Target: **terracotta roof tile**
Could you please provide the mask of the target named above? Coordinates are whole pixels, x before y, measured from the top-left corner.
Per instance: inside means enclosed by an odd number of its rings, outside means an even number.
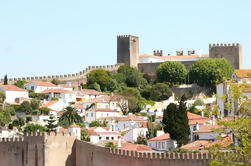
[[[56,93],[72,93],[72,92],[68,90],[58,89],[47,89],[41,92],[42,93],[53,93],[51,92]]]
[[[64,88],[70,88],[72,87],[66,84],[60,84],[58,85]]]
[[[251,78],[251,69],[235,69],[234,72],[238,78]]]
[[[37,81],[33,81],[34,84],[38,86],[42,86],[51,87],[56,87],[56,85],[50,82]]]
[[[20,91],[29,92],[27,90],[23,89],[20,88],[14,85],[0,85],[1,88],[7,91]]]
[[[152,148],[149,147],[145,145],[139,144],[135,144],[127,142],[122,142],[121,145],[122,147],[118,149],[133,151],[153,151]],[[117,145],[117,141],[114,141],[114,144]]]
[[[83,105],[79,104],[76,104],[72,105],[73,107],[79,109],[83,109],[85,107]]]
[[[103,93],[95,90],[93,89],[84,89],[81,91],[85,94],[92,95],[102,95]]]
[[[99,108],[95,109],[90,109],[85,112],[89,111],[102,112],[118,112],[118,111],[110,109],[106,108],[108,109],[104,108]]]
[[[181,148],[183,149],[192,150],[198,150],[203,149],[205,145],[207,145],[213,141],[207,140],[197,140],[195,141],[190,143],[182,146]]]
[[[158,141],[170,139],[170,137],[169,133],[164,133],[166,134],[160,135],[160,136],[149,139],[148,141]]]
[[[58,102],[58,100],[50,100],[52,101],[47,101],[46,103],[41,106],[41,108],[44,107],[48,107]]]
[[[213,129],[215,129],[222,128],[220,126],[216,125],[202,125],[204,126],[200,126],[199,129],[199,130],[192,131],[195,133],[207,133],[214,132]]]
[[[210,147],[216,144],[220,145],[222,147],[226,147],[234,143],[233,142],[232,136],[227,136],[222,138],[221,139],[211,143],[205,146],[206,147]]]

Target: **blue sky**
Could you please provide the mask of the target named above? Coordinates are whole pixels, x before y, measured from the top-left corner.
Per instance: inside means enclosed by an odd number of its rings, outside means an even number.
[[[28,0],[0,0],[0,55],[1,59],[0,68],[0,77],[2,78],[4,74],[8,74],[9,78],[14,77],[75,73],[80,71],[91,65],[107,65],[116,63],[116,36],[129,34],[140,36],[140,54],[149,53],[156,49],[163,49],[166,56],[168,52],[174,55],[176,50],[189,49],[201,49],[203,53],[208,53],[208,47],[209,43],[233,43],[240,42],[243,48],[243,68],[251,68],[251,1],[247,0],[238,1],[234,0],[171,0],[94,0],[90,1],[84,0],[44,0],[40,1]]]

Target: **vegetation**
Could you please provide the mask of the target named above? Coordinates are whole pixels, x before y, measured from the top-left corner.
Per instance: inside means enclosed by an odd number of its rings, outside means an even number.
[[[52,83],[56,85],[60,84],[60,81],[59,80],[54,78],[51,82]]]
[[[147,139],[150,139],[154,137],[154,127],[152,123],[153,123],[153,118],[151,115],[149,118],[148,116],[147,124],[147,128],[148,130],[146,134]]]
[[[112,142],[107,142],[106,144],[105,142],[105,147],[108,148],[117,148],[117,146]]]
[[[47,121],[48,124],[46,125],[47,131],[48,132],[54,132],[56,127],[59,125],[55,124],[56,120],[51,114],[49,118]]]
[[[89,127],[106,127],[107,125],[107,121],[104,120],[104,121],[105,122],[101,123],[97,121],[92,121],[89,125]]]
[[[48,94],[42,93],[35,93],[34,91],[30,90],[29,91],[29,96],[30,98],[34,98],[40,100],[42,100],[46,99],[47,100],[49,96]]]
[[[6,97],[4,93],[0,91],[0,106],[3,106],[3,104],[5,100]]]
[[[201,86],[205,86],[209,87],[214,88],[216,84],[221,82],[226,79],[228,79],[230,78],[232,73],[232,69],[231,66],[227,60],[223,58],[221,59],[216,59],[206,58],[208,59],[204,59],[196,61],[190,68],[189,75],[190,82],[196,83]]]
[[[163,123],[164,127],[164,131],[165,133],[169,133],[171,138],[172,139],[177,141],[178,147],[180,147],[183,145],[188,143],[189,139],[190,130],[188,122],[187,111],[186,105],[185,102],[185,98],[183,95],[179,103],[179,105],[173,104],[175,103],[170,103],[166,109],[164,110]]]
[[[88,141],[89,142],[90,141],[90,137],[88,133],[88,130],[86,128],[82,128],[81,131],[81,140]]]
[[[6,74],[4,77],[4,85],[8,85],[8,78]]]
[[[83,120],[81,116],[80,116],[75,108],[68,106],[70,107],[66,107],[65,110],[65,112],[63,113],[59,119],[59,125],[65,128],[67,128],[73,124],[74,123],[83,123]]]
[[[184,82],[185,82],[186,76],[187,76],[187,72],[185,66],[180,62],[170,61],[168,61],[158,66],[157,71],[157,77],[159,82],[167,82],[172,85],[175,84],[180,84]]]
[[[92,71],[91,71],[88,76],[87,85],[89,87],[93,89],[94,89],[93,86],[94,86],[93,84],[95,83],[99,85],[100,85],[100,89],[103,91],[105,91],[107,88],[107,86],[110,80],[112,79],[110,73],[107,71],[103,69],[97,69]]]
[[[28,132],[26,133],[31,132],[37,132],[37,131],[41,132],[45,132],[46,130],[46,128],[38,124],[26,124],[26,126],[24,128],[24,132]]]
[[[11,122],[11,115],[8,109],[2,108],[0,108],[0,125],[3,127],[7,125],[7,124]]]
[[[147,145],[147,143],[146,139],[143,135],[139,135],[137,138],[137,140],[133,143],[136,144],[142,144]]]
[[[28,115],[30,115],[32,111],[32,108],[29,102],[28,101],[24,101],[19,107],[19,111],[26,113]]]
[[[24,86],[27,82],[24,80],[18,80],[13,84],[16,86],[20,88],[24,89]]]

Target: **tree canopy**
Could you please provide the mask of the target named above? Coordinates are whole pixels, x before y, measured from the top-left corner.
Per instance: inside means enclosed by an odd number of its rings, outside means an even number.
[[[111,79],[111,76],[109,72],[103,69],[97,69],[92,71],[91,71],[88,76],[87,81],[87,86],[89,86],[95,83],[99,84],[102,91],[106,90],[108,84]]]
[[[25,80],[18,80],[13,84],[16,86],[20,88],[24,89],[24,84],[25,86],[26,82]]]
[[[204,59],[196,61],[190,68],[189,75],[190,82],[196,83],[201,86],[215,87],[216,84],[221,82],[225,79],[229,79],[230,78],[232,73],[232,69],[231,66],[227,60],[223,58],[219,59],[206,58],[208,59]]]
[[[65,110],[65,112],[63,113],[59,119],[59,125],[65,128],[67,128],[74,123],[82,123],[83,121],[82,117],[80,116],[75,108],[68,106],[70,107],[66,107]]]
[[[186,78],[187,74],[187,71],[184,65],[180,62],[170,61],[168,61],[163,63],[157,67],[157,78],[159,82],[167,82],[171,84],[180,84],[184,82]]]

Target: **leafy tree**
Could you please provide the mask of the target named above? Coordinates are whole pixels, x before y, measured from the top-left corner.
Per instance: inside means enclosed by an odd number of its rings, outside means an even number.
[[[6,109],[6,110],[10,112],[11,116],[15,116],[16,112],[14,108],[15,107],[9,106],[4,108]]]
[[[172,97],[172,91],[169,87],[169,86],[163,83],[158,83],[154,85],[153,86],[150,92],[150,99],[154,101],[156,101],[167,100],[171,95]]]
[[[31,98],[35,98],[41,100],[42,100],[46,99],[47,100],[49,96],[48,94],[44,93],[35,93],[34,91],[30,90],[29,91],[29,97]]]
[[[136,112],[140,112],[143,108],[145,103],[143,102],[145,101],[140,95],[139,91],[137,89],[133,88],[126,88],[122,93],[121,95],[125,97],[125,98],[128,102],[128,106],[129,112],[136,113]]]
[[[147,139],[150,139],[154,137],[154,127],[152,123],[153,123],[153,118],[151,115],[149,118],[148,116],[147,124],[147,128],[148,130],[146,135]]]
[[[139,135],[137,138],[137,140],[133,143],[136,144],[142,144],[147,145],[147,143],[146,139],[143,135]]]
[[[152,86],[151,85],[147,85],[143,90],[142,88],[141,95],[141,96],[145,98],[146,99],[150,99],[152,88]]]
[[[4,85],[8,85],[8,78],[6,74],[4,77]]]
[[[59,100],[59,98],[57,97],[52,97],[51,100]]]
[[[108,148],[117,148],[117,146],[112,142],[107,142],[106,144],[105,142],[105,147]]]
[[[38,109],[39,109],[40,104],[40,100],[36,99],[31,99],[30,103],[31,107],[33,110]]]
[[[177,141],[178,147],[188,143],[189,139],[190,130],[188,122],[187,111],[186,105],[185,102],[185,97],[183,96],[180,101],[178,107],[177,105],[173,103],[169,104],[167,108],[164,111],[163,121],[164,129],[165,133],[169,132],[171,139],[172,139]]]
[[[97,121],[92,121],[89,125],[89,127],[100,127],[102,125]]]
[[[37,132],[37,131],[41,132],[45,132],[46,130],[46,128],[38,124],[27,124],[24,128],[24,132]]]
[[[86,128],[82,128],[81,131],[81,140],[86,141],[90,142],[88,141],[90,141],[90,137],[88,133],[88,130]]]
[[[82,83],[79,85],[83,88],[81,89],[87,89],[88,87],[86,84]]]
[[[217,83],[221,82],[225,79],[229,79],[231,77],[232,71],[231,65],[224,59],[214,59],[208,58],[206,59],[198,60],[190,67],[189,76],[191,82],[197,83],[202,86],[214,87],[212,88],[214,88]]]
[[[114,79],[118,82],[116,83],[125,83],[126,81],[126,77],[124,73],[115,73],[117,74],[113,74],[112,77]]]
[[[0,108],[0,125],[4,127],[6,125],[10,122],[11,122],[11,117],[10,112],[6,109],[4,108]]]
[[[48,120],[46,120],[48,124],[46,126],[48,132],[54,132],[56,127],[59,125],[55,124],[56,120],[51,114]]]
[[[51,110],[51,109],[47,107],[43,107],[39,109],[41,113],[41,114],[48,115]]]
[[[20,88],[24,89],[24,86],[27,82],[24,80],[18,80],[13,84],[16,86]]]
[[[116,79],[111,79],[108,84],[107,89],[108,90],[112,92],[116,90],[120,90],[118,89],[120,88],[118,83]]]
[[[93,89],[98,90],[96,91],[101,91],[100,85],[99,84],[95,82],[95,83],[91,85],[93,85]]]
[[[103,69],[98,69],[91,71],[88,76],[87,83],[88,88],[90,85],[95,83],[95,82],[100,85],[101,90],[105,90],[106,89],[108,84],[111,79],[110,73],[107,71]]]
[[[68,106],[70,107],[66,107],[65,110],[65,112],[63,113],[59,119],[59,125],[65,128],[67,128],[74,123],[82,123],[83,121],[82,117],[78,114],[78,112],[75,108]]]
[[[41,112],[37,109],[34,110],[33,109],[31,114],[34,115],[39,115],[40,113]]]
[[[56,85],[60,84],[60,81],[59,80],[54,78],[51,82],[52,83]]]
[[[19,109],[20,111],[26,113],[27,115],[31,114],[32,110],[32,108],[29,102],[28,101],[25,101],[20,105]]]
[[[159,82],[167,82],[171,84],[180,84],[184,82],[186,78],[187,74],[187,72],[185,66],[180,62],[171,61],[167,61],[157,67],[157,78]]]
[[[4,93],[0,91],[0,106],[3,106],[4,100],[5,102],[6,97]]]

